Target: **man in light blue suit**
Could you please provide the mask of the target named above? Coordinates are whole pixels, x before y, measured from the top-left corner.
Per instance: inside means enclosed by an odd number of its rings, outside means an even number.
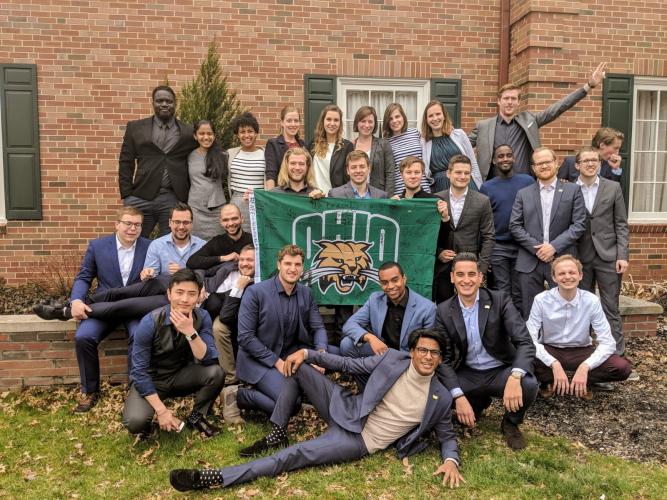
[[[359,359],[347,358],[302,348],[288,357],[283,368],[286,381],[271,418],[273,429],[268,435],[241,452],[243,457],[288,445],[287,426],[295,401],[303,391],[328,426],[326,432],[317,438],[295,444],[272,455],[240,465],[216,469],[179,469],[171,471],[170,482],[175,489],[182,491],[237,485],[264,476],[271,477],[305,467],[358,460],[394,444],[399,458],[404,458],[422,451],[428,446],[430,433],[434,431],[439,444],[442,462],[433,475],[444,474],[443,483],[456,488],[463,480],[459,470],[459,454],[451,418],[451,395],[434,374],[441,361],[447,343],[441,333],[431,329],[421,329],[411,333],[408,340],[409,354],[391,349],[383,354]],[[367,389],[356,396],[303,362],[330,369],[369,377]],[[411,405],[405,405],[406,399],[410,399]]]
[[[406,287],[407,279],[401,266],[396,262],[390,261],[381,265],[378,271],[379,279],[383,292],[373,292],[365,303],[343,326],[343,337],[340,347],[342,355],[355,358],[382,354],[389,348],[408,352],[408,334],[416,329],[433,327],[435,320],[436,307],[434,303]],[[359,375],[355,377],[359,386],[363,389],[368,376]]]

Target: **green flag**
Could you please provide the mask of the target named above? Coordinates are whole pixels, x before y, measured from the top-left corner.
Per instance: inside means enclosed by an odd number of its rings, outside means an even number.
[[[260,189],[254,191],[250,206],[253,237],[257,252],[256,268],[262,281],[275,272],[278,252],[285,244],[297,244],[305,253],[304,272],[301,282],[309,286],[318,304],[343,305],[363,304],[371,292],[380,290],[377,270],[386,260],[399,262],[408,278],[408,286],[425,297],[431,298],[434,261],[440,222],[435,199],[392,200],[348,199],[327,198],[313,200],[306,196],[266,192]]]

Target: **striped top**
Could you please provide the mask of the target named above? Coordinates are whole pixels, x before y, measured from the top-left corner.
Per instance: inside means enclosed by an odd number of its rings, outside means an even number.
[[[239,151],[232,161],[229,167],[229,186],[231,191],[245,192],[249,188],[264,188],[265,168],[264,151],[259,148],[253,152]]]
[[[395,162],[395,179],[394,194],[402,194],[405,189],[405,186],[399,168],[400,162],[405,158],[410,155],[422,158],[422,151],[419,130],[412,128],[408,128],[404,133],[390,137],[388,141],[392,149]],[[421,183],[422,189],[426,192],[431,192],[430,185],[430,179],[426,178],[426,172]]]

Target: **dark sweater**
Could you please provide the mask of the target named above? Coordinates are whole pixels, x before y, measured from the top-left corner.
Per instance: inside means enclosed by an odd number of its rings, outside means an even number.
[[[232,240],[227,233],[214,237],[209,241],[198,251],[189,258],[186,264],[188,268],[195,269],[208,269],[221,263],[220,256],[229,254],[234,252],[239,253],[242,248],[247,245],[253,243],[251,234],[244,232],[237,241]]]
[[[494,218],[495,232],[496,241],[511,242],[513,239],[509,230],[509,223],[515,198],[518,191],[523,188],[533,184],[535,181],[530,175],[518,173],[508,178],[495,177],[483,183],[480,189],[481,193],[486,195],[490,200]]]

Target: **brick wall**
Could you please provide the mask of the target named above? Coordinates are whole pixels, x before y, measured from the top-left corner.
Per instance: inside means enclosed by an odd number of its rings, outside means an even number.
[[[209,41],[215,36],[221,47],[222,65],[243,103],[260,117],[263,141],[277,133],[279,109],[288,102],[303,103],[303,75],[308,73],[379,77],[447,77],[463,79],[462,126],[469,131],[477,121],[495,112],[499,51],[499,1],[474,0],[451,7],[428,1],[371,0],[367,2],[275,0],[238,2],[155,2],[149,5],[125,1],[64,0],[60,2],[5,0],[0,11],[0,62],[33,63],[38,67],[42,186],[44,219],[40,221],[10,221],[0,239],[0,274],[15,284],[40,277],[47,263],[80,255],[89,239],[111,231],[114,211],[118,208],[117,158],[125,122],[151,114],[150,89],[166,79],[177,89],[195,76]],[[667,28],[662,0],[643,1],[599,0],[595,3],[558,0],[514,0],[512,6],[510,78],[524,85],[524,104],[531,109],[542,108],[582,84],[599,60],[612,58],[612,72],[667,76],[667,39],[661,35]],[[566,154],[587,142],[600,121],[601,92],[597,89],[590,98],[543,130],[544,143]],[[667,238],[663,231],[655,243],[667,251]]]

